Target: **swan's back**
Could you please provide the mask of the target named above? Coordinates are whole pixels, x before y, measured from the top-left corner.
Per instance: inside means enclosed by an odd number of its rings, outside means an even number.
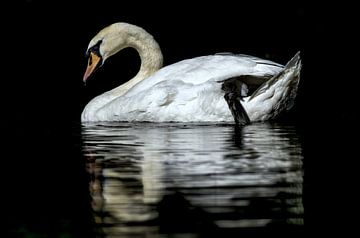
[[[243,75],[248,75],[262,77],[268,75],[275,75],[283,69],[283,66],[274,62],[246,55],[236,55],[230,54],[228,55],[214,55],[198,57],[181,61],[163,68],[156,72],[156,73],[140,82],[131,89],[125,96],[132,96],[150,88],[151,87],[164,81],[171,80],[193,85],[198,85],[206,83],[219,82],[223,81],[227,79]]]

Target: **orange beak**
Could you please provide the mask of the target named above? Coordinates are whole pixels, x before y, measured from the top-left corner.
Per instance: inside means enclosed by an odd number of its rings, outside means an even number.
[[[90,52],[90,54],[88,62],[87,68],[83,77],[83,82],[85,83],[88,78],[94,71],[101,60],[101,57],[92,52]]]

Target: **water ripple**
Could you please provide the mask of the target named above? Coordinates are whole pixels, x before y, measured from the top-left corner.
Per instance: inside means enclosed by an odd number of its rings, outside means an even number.
[[[303,159],[300,141],[294,126],[268,123],[254,124],[236,130],[232,125],[220,124],[183,124],[171,123],[167,124],[145,123],[105,123],[84,125],[82,132],[83,138],[83,152],[87,159],[88,172],[91,177],[90,188],[95,222],[98,224],[99,234],[126,237],[141,236],[154,237],[158,234],[179,233],[197,234],[203,232],[230,230],[255,227],[284,226],[303,226],[303,213],[302,190],[303,176],[302,163]]]

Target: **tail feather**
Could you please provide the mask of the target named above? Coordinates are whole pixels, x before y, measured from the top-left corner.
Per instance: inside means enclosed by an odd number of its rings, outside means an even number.
[[[295,68],[301,67],[301,63],[300,52],[299,50],[290,61],[285,65],[285,69],[288,68],[297,67]]]
[[[298,51],[292,59],[285,65],[284,69],[274,76],[267,81],[262,84],[257,90],[255,90],[249,99],[250,100],[251,100],[256,97],[265,92],[272,86],[280,79],[281,79],[284,74],[290,71],[295,71],[300,72],[301,67],[302,63],[301,65],[300,51]]]

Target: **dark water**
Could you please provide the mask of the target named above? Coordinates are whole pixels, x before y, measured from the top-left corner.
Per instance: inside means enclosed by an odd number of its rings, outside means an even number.
[[[94,224],[95,237],[172,237],[176,233],[180,237],[237,236],[250,233],[299,234],[304,228],[303,184],[303,155],[301,142],[296,126],[289,124],[260,123],[249,125],[237,130],[233,125],[212,124],[208,125],[194,124],[110,123],[98,125],[83,125],[82,130],[82,152],[86,159],[86,168],[90,178],[89,185],[91,207]]]

